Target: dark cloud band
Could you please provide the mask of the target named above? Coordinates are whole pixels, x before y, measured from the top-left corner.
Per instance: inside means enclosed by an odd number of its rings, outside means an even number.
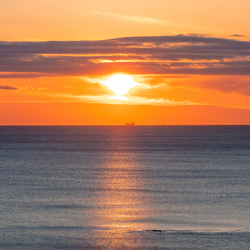
[[[100,75],[118,72],[124,72],[134,74],[194,74],[217,75],[250,75],[250,42],[231,39],[227,39],[192,35],[187,36],[180,35],[176,36],[140,37],[129,37],[98,41],[60,41],[38,42],[0,42],[0,77],[16,77],[18,74],[24,76],[40,76],[49,75],[72,76]]]

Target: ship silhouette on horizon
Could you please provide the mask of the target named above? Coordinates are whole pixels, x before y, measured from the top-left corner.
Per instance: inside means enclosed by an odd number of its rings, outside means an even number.
[[[128,126],[135,126],[135,123],[133,122],[131,123],[126,123],[123,125]]]

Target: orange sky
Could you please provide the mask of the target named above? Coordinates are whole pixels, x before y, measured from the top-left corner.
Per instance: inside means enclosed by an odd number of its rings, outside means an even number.
[[[132,122],[143,125],[178,124],[250,124],[250,37],[249,22],[250,1],[246,0],[219,0],[215,1],[181,0],[116,1],[112,0],[103,1],[61,0],[10,0],[1,5],[0,12],[0,125],[116,125]],[[128,74],[139,84],[119,99],[103,82],[110,77],[119,74]]]

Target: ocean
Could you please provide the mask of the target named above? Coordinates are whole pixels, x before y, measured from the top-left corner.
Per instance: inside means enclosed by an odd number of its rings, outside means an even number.
[[[216,249],[250,250],[250,126],[0,126],[0,249],[22,249],[26,250],[47,249]]]

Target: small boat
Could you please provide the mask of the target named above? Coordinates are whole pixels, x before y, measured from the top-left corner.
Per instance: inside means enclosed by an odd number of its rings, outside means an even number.
[[[135,125],[134,121],[133,123],[126,123],[123,125],[128,126],[134,126]]]

